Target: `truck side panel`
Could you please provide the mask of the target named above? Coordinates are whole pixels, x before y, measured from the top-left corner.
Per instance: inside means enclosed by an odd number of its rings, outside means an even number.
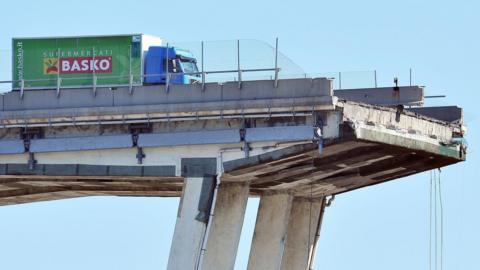
[[[58,79],[61,78],[61,87],[83,87],[92,86],[94,82],[94,77],[98,79],[95,83],[99,86],[115,86],[128,85],[130,81],[130,75],[132,75],[132,83],[140,86],[143,82],[142,72],[143,64],[142,35],[126,35],[121,36],[78,37],[58,38],[37,38],[13,39],[13,73],[13,89],[20,89],[20,80],[24,80],[24,89],[39,89],[56,88]]]

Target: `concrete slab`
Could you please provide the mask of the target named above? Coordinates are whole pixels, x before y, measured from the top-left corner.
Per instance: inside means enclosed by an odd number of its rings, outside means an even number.
[[[240,134],[239,129],[228,129],[224,130],[206,130],[187,132],[152,133],[150,134],[140,134],[138,140],[138,146],[143,147],[175,146],[185,145],[216,144],[231,144],[240,142]]]
[[[399,88],[391,87],[369,88],[335,90],[334,93],[339,99],[376,105],[390,106],[401,105],[419,106],[423,105],[424,99],[424,91],[423,87],[417,86],[404,86]]]
[[[0,140],[0,154],[18,154],[23,153],[25,152],[25,148],[23,140]]]
[[[435,119],[448,122],[463,123],[463,109],[456,106],[441,106],[437,107],[426,107],[410,108],[406,109],[406,110]]]
[[[7,111],[28,110],[49,109],[71,108],[94,107],[104,107],[113,106],[113,94],[111,90],[106,88],[99,88],[97,91],[96,96],[93,96],[93,91],[90,89],[62,89],[58,98],[57,95],[56,90],[29,90],[24,92],[23,99],[20,99],[20,92],[18,91],[9,92],[4,97],[4,110]]]
[[[274,82],[270,80],[248,81],[242,82],[242,87],[238,89],[238,82],[228,82],[223,85],[223,100],[244,100],[282,98],[291,98],[301,96],[305,97],[324,96],[329,96],[331,93],[331,81],[327,79],[320,78],[316,79],[295,79],[281,80],[279,83],[277,88],[274,87]]]
[[[277,127],[269,127],[247,128],[246,131],[245,140],[248,142],[279,141],[297,141],[314,140],[314,127],[310,126],[279,126]]]
[[[103,136],[87,136],[81,137],[59,138],[35,139],[31,141],[30,150],[32,152],[50,152],[73,151],[107,149],[130,148],[133,146],[132,138],[131,135],[105,135]]]
[[[44,174],[46,175],[59,176],[70,176],[77,175],[78,173],[77,169],[77,165],[67,164],[45,164],[44,167]]]

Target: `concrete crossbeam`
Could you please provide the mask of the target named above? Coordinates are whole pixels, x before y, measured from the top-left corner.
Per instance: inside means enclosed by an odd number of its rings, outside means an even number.
[[[321,220],[320,216],[324,207],[322,198],[313,200],[302,198],[295,198],[293,201],[287,232],[287,236],[281,269],[284,270],[288,270],[307,269],[313,250],[315,243],[316,237],[319,232]]]
[[[277,270],[281,268],[282,257],[284,253],[284,249],[293,197],[289,194],[283,193],[261,196],[250,254],[247,270]]]
[[[406,110],[435,119],[452,123],[453,122],[459,123],[463,123],[463,109],[456,106],[441,106],[437,107],[423,107],[409,108]]]
[[[424,88],[419,86],[405,86],[397,88],[393,87],[367,88],[334,90],[334,95],[338,97],[339,99],[376,105],[389,106],[401,105],[418,106],[423,105],[424,99]]]
[[[223,270],[234,269],[235,260],[241,233],[249,192],[249,188],[248,184],[242,183],[222,183],[219,188],[214,210],[214,215],[211,226],[201,269],[208,270]]]
[[[198,208],[202,190],[203,178],[195,177],[190,177],[185,179],[185,185],[180,204],[171,247],[170,252],[167,269],[170,270],[176,270],[195,269],[197,264],[206,228],[206,223],[197,220],[196,218],[199,213]]]

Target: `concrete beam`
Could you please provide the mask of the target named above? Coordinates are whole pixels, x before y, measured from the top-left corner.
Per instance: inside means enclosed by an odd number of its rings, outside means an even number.
[[[202,186],[204,179],[199,177],[190,177],[185,179],[185,184],[178,212],[168,263],[167,270],[176,270],[195,269],[199,258],[202,243],[206,228],[206,223],[200,221],[196,219],[199,213],[198,207],[201,195]]]
[[[286,237],[293,197],[289,194],[283,193],[278,194],[266,195],[262,196],[260,202],[252,244],[248,264],[248,270],[276,270],[280,269],[284,250]]]
[[[414,112],[418,114],[426,116],[434,119],[452,123],[453,122],[463,124],[463,109],[456,106],[440,106],[438,107],[427,107],[409,108],[405,110]]]
[[[8,111],[71,108],[114,107],[141,105],[141,106],[162,104],[199,103],[229,101],[249,101],[259,99],[288,99],[302,97],[332,96],[332,81],[325,78],[306,79],[302,78],[299,79],[280,79],[277,88],[272,80],[266,80],[246,81],[242,83],[242,90],[238,89],[238,82],[227,82],[222,84],[214,83],[207,83],[204,91],[200,84],[178,85],[169,85],[170,92],[165,91],[165,85],[155,85],[135,86],[131,95],[128,87],[119,87],[113,91],[108,88],[98,87],[96,96],[92,95],[92,90],[88,88],[78,88],[61,91],[61,95],[57,97],[56,89],[48,89],[25,91],[22,100],[20,96],[20,91],[7,92],[3,97],[5,101],[3,110]]]
[[[222,183],[219,188],[214,210],[214,215],[211,226],[201,269],[208,270],[223,270],[234,269],[235,261],[239,242],[249,193],[249,188],[248,184],[242,183]]]
[[[446,125],[443,121],[439,121],[431,118],[422,117],[415,113],[405,110],[401,110],[393,108],[381,108],[371,105],[352,102],[343,102],[338,104],[343,108],[343,117],[350,122],[355,123],[356,126],[362,125],[366,125],[379,128],[377,129],[382,133],[388,133],[392,131],[399,134],[403,134],[407,133],[413,135],[433,138],[435,141],[439,141],[448,144],[451,140],[454,132],[459,132],[461,131],[459,126],[451,125]]]
[[[182,103],[182,107],[177,104],[167,104],[163,103],[147,105],[116,106],[102,107],[56,108],[47,108],[31,110],[27,108],[0,112],[0,118],[4,119],[3,124],[7,127],[23,127],[28,124],[29,127],[38,126],[46,126],[53,125],[57,126],[72,125],[73,121],[77,125],[83,125],[111,123],[124,123],[137,122],[140,120],[145,122],[149,119],[153,121],[177,121],[205,119],[210,119],[213,117],[220,119],[227,116],[242,116],[263,117],[270,116],[275,117],[276,114],[280,114],[318,110],[335,110],[336,97],[331,96],[314,96],[310,97],[302,97],[267,99],[237,100],[187,103]]]
[[[284,254],[282,260],[282,264],[281,269],[284,270],[308,269],[317,237],[321,223],[321,215],[324,207],[323,198],[312,200],[301,198],[295,198],[293,201],[288,228]]]
[[[415,106],[423,105],[424,99],[424,91],[423,87],[417,86],[405,86],[401,87],[392,87],[370,88],[351,89],[339,90],[334,90],[334,96],[344,100],[384,106],[406,105]]]

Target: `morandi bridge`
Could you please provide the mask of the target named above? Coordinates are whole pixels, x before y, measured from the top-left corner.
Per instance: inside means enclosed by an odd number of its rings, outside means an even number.
[[[0,205],[8,205],[89,196],[134,196],[181,197],[168,264],[168,270],[202,269],[215,270],[233,269],[248,198],[252,196],[261,197],[248,264],[248,270],[292,269],[312,269],[322,221],[323,211],[331,196],[464,161],[466,157],[462,138],[465,131],[462,120],[462,110],[456,106],[424,107],[424,88],[416,86],[339,90],[333,90],[332,80],[325,78],[303,78],[185,85],[124,87],[96,89],[95,93],[81,89],[28,91],[13,91],[0,96]]]

